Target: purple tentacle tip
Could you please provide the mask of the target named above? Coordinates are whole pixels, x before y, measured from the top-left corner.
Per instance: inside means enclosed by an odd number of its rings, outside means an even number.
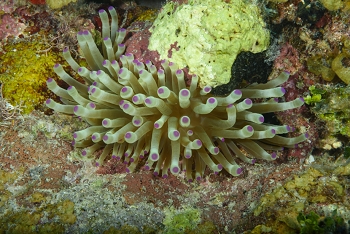
[[[234,94],[239,95],[241,95],[242,94],[241,90],[234,90]]]
[[[275,159],[277,156],[276,152],[274,152],[271,154],[271,158]]]
[[[207,86],[205,87],[204,88],[205,93],[206,92],[210,92],[211,91],[211,87]]]
[[[179,137],[180,136],[180,132],[176,130],[175,131],[174,129],[173,134],[175,137]]]
[[[218,154],[220,150],[219,149],[218,147],[214,147],[214,153],[217,154]]]
[[[151,157],[153,160],[157,160],[159,156],[158,155],[157,153],[153,153],[151,156]]]
[[[281,87],[281,91],[284,95],[286,92],[285,88]]]
[[[189,118],[186,116],[185,115],[182,119],[183,124],[184,123],[188,123],[189,122]]]
[[[152,102],[150,98],[146,98],[145,101],[146,104],[151,104]]]
[[[183,96],[187,96],[186,97],[189,95],[189,91],[186,89],[185,89],[181,91],[181,95]]]
[[[264,116],[260,116],[259,118],[259,122],[263,123],[264,121]]]
[[[108,125],[108,120],[103,120],[102,123],[103,127],[104,126]]]
[[[216,101],[216,99],[212,97],[208,99],[208,101],[210,104],[214,104]]]
[[[291,128],[288,124],[286,127],[286,130],[289,132],[291,132]]]
[[[223,168],[222,164],[218,164],[217,167],[219,171],[220,169],[220,172]]]
[[[253,127],[249,125],[247,128],[248,131],[250,132],[254,131]]]
[[[176,166],[172,168],[172,172],[174,173],[178,173],[180,171],[179,167]]]
[[[158,94],[163,94],[164,93],[164,89],[163,88],[159,88],[158,90]]]

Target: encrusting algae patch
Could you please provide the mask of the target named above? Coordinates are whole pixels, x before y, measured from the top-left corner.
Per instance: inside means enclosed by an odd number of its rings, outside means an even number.
[[[50,46],[46,44],[36,37],[31,39],[21,40],[15,43],[9,43],[4,47],[5,53],[0,55],[0,59],[2,63],[0,67],[0,83],[2,83],[2,94],[5,99],[13,105],[21,105],[24,114],[29,113],[37,107],[41,106],[42,102],[50,95],[46,87],[46,81],[48,77],[57,77],[53,71],[52,68],[57,61],[63,61],[60,55],[52,50],[47,50]]]
[[[257,216],[264,214],[271,219],[264,225],[280,229],[283,227],[287,229],[297,230],[301,227],[297,220],[298,214],[303,212],[306,207],[310,206],[310,204],[325,204],[330,201],[334,204],[339,204],[339,210],[343,209],[342,206],[346,207],[346,204],[341,205],[345,194],[346,182],[340,175],[349,175],[348,165],[343,165],[336,168],[331,172],[327,172],[321,168],[309,168],[306,172],[299,175],[294,175],[294,178],[287,182],[282,186],[277,187],[270,193],[263,196],[254,211],[254,215]],[[279,233],[288,233],[286,232],[276,232]]]

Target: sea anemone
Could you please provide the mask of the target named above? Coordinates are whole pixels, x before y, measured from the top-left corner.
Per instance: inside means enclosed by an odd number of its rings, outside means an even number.
[[[126,48],[122,43],[126,33],[125,29],[118,29],[118,17],[114,8],[110,7],[111,24],[106,11],[100,9],[99,13],[103,23],[102,31],[103,43],[100,51],[88,31],[79,32],[77,38],[82,52],[90,68],[82,67],[72,58],[68,48],[63,49],[63,55],[71,67],[84,79],[85,83],[78,82],[67,73],[59,63],[54,66],[54,72],[70,86],[66,89],[60,88],[52,77],[47,80],[47,87],[61,98],[63,105],[48,98],[45,105],[58,112],[77,115],[92,126],[73,134],[75,147],[83,148],[81,158],[92,161],[98,166],[111,159],[123,160],[127,165],[127,172],[133,172],[137,165],[144,165],[145,170],[154,169],[154,175],[160,175],[165,179],[170,171],[173,175],[184,171],[189,181],[202,179],[206,166],[216,173],[224,169],[234,177],[242,173],[242,169],[236,162],[241,161],[253,164],[255,159],[276,160],[276,150],[281,150],[285,147],[292,147],[308,138],[307,134],[302,134],[296,137],[290,138],[279,135],[291,132],[291,126],[281,126],[264,123],[264,113],[281,111],[300,107],[304,102],[301,97],[289,102],[278,102],[278,98],[284,96],[285,88],[277,87],[288,79],[289,75],[286,71],[265,84],[254,84],[246,88],[233,90],[229,95],[221,97],[211,95],[211,87],[198,88],[198,76],[192,75],[190,85],[186,86],[184,72],[173,63],[165,60],[161,62],[162,69],[157,69],[149,60],[145,64],[135,59],[131,53],[123,54]],[[100,149],[104,149],[98,157],[95,152]],[[260,102],[253,103],[252,99],[258,99]]]

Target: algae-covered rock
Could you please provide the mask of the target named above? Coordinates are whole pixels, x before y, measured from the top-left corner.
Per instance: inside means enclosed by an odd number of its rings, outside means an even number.
[[[242,51],[248,51],[256,53],[266,50],[269,44],[270,37],[269,32],[265,27],[265,23],[262,18],[258,7],[248,1],[238,0],[225,1],[221,0],[189,0],[188,4],[178,5],[176,3],[170,2],[165,5],[155,21],[153,26],[150,30],[152,33],[149,44],[149,49],[158,51],[162,59],[167,59],[177,64],[180,68],[188,66],[190,73],[199,76],[201,81],[200,86],[202,87],[206,85],[215,86],[228,83],[231,77],[231,67],[238,54]]]
[[[306,98],[306,103],[314,105],[311,110],[317,117],[325,122],[326,127],[325,127],[327,135],[333,136],[340,133],[340,134],[350,137],[350,86],[341,87],[337,86],[329,85],[320,85],[314,90],[310,90],[312,96]],[[318,97],[314,95],[321,95]]]
[[[62,61],[62,59],[60,55],[52,50],[49,50],[45,53],[43,52],[47,47],[42,36],[38,35],[27,40],[20,40],[15,43],[10,43],[4,46],[5,53],[0,55],[1,66],[0,67],[0,81],[3,85],[2,90],[3,97],[10,103],[15,106],[21,105],[24,114],[29,114],[32,110],[41,106],[45,99],[49,98],[49,93],[47,92],[46,81],[48,77],[57,77],[52,68],[55,63]]]
[[[271,233],[310,233],[308,232],[293,232],[293,230],[301,230],[303,224],[300,219],[301,213],[304,213],[307,208],[311,207],[310,204],[328,204],[332,203],[337,204],[343,204],[344,199],[346,196],[345,189],[348,183],[347,179],[335,175],[346,175],[348,172],[348,168],[344,167],[330,167],[328,160],[326,165],[319,164],[317,168],[309,168],[303,173],[298,175],[294,175],[293,178],[281,186],[279,186],[263,196],[254,211],[254,215],[258,216],[258,215],[266,217],[270,221],[265,224],[272,228]],[[291,232],[286,229],[282,230],[279,229],[283,224],[290,228]],[[322,233],[320,232],[311,232],[314,233]],[[344,204],[345,208],[348,204]]]
[[[344,53],[340,53],[332,62],[332,68],[333,70],[344,83],[349,84],[350,84],[350,57],[349,53],[343,52]]]
[[[72,2],[76,2],[78,0],[46,0],[46,4],[52,9],[59,9],[67,5]]]
[[[177,210],[173,208],[170,209],[165,211],[166,216],[163,222],[166,230],[165,233],[184,233],[185,230],[189,231],[192,230],[197,229],[197,227],[200,223],[201,219],[201,214],[200,210],[192,208],[187,207],[183,209]]]
[[[341,166],[335,169],[334,172],[335,175],[339,175],[346,176],[350,175],[350,163],[346,164],[348,165],[342,166]]]
[[[324,59],[322,56],[318,55],[319,56],[314,56],[308,59],[307,62],[307,66],[309,70],[310,71],[315,74],[317,75],[321,75],[324,80],[328,81],[332,81],[335,76],[335,72],[328,66],[328,61],[323,61]]]
[[[331,11],[333,11],[341,9],[344,7],[344,3],[349,1],[345,0],[346,1],[342,0],[320,0],[320,1],[324,7]]]

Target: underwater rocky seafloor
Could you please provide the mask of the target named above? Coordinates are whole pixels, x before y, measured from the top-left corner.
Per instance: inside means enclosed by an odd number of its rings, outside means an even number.
[[[350,35],[349,28],[349,3],[334,1],[304,1],[271,2],[266,5],[265,20],[269,22],[269,28],[274,36],[262,62],[254,55],[242,53],[238,56],[231,73],[243,78],[238,83],[254,83],[262,70],[274,77],[286,69],[292,75],[283,86],[286,90],[286,99],[290,100],[299,96],[304,97],[306,104],[301,108],[275,114],[279,121],[309,133],[311,137],[299,148],[280,151],[276,161],[259,161],[254,165],[243,164],[244,174],[234,177],[223,171],[217,175],[207,170],[203,179],[192,183],[186,182],[184,173],[164,179],[153,176],[152,171],[138,170],[132,173],[125,173],[125,165],[119,163],[98,168],[75,159],[81,150],[71,147],[72,133],[87,126],[77,118],[53,112],[43,106],[43,102],[47,97],[55,98],[46,87],[47,78],[56,76],[52,68],[58,62],[68,67],[61,55],[62,48],[67,45],[73,48],[73,55],[82,65],[86,62],[80,58],[75,35],[79,30],[91,30],[98,41],[101,24],[97,11],[112,4],[118,11],[121,22],[131,35],[126,42],[127,50],[139,58],[145,59],[157,56],[151,51],[146,51],[150,33],[148,29],[158,14],[158,9],[147,8],[131,1],[115,1],[107,4],[78,2],[63,6],[59,10],[51,9],[43,1],[17,2],[6,0],[0,4],[1,29],[0,70],[1,93],[0,152],[0,229],[2,233],[232,233],[345,233],[349,228],[350,213],[349,200],[350,150],[348,145],[349,131],[349,92],[348,87]],[[235,85],[231,83],[222,92]],[[255,68],[253,73],[249,64]]]

